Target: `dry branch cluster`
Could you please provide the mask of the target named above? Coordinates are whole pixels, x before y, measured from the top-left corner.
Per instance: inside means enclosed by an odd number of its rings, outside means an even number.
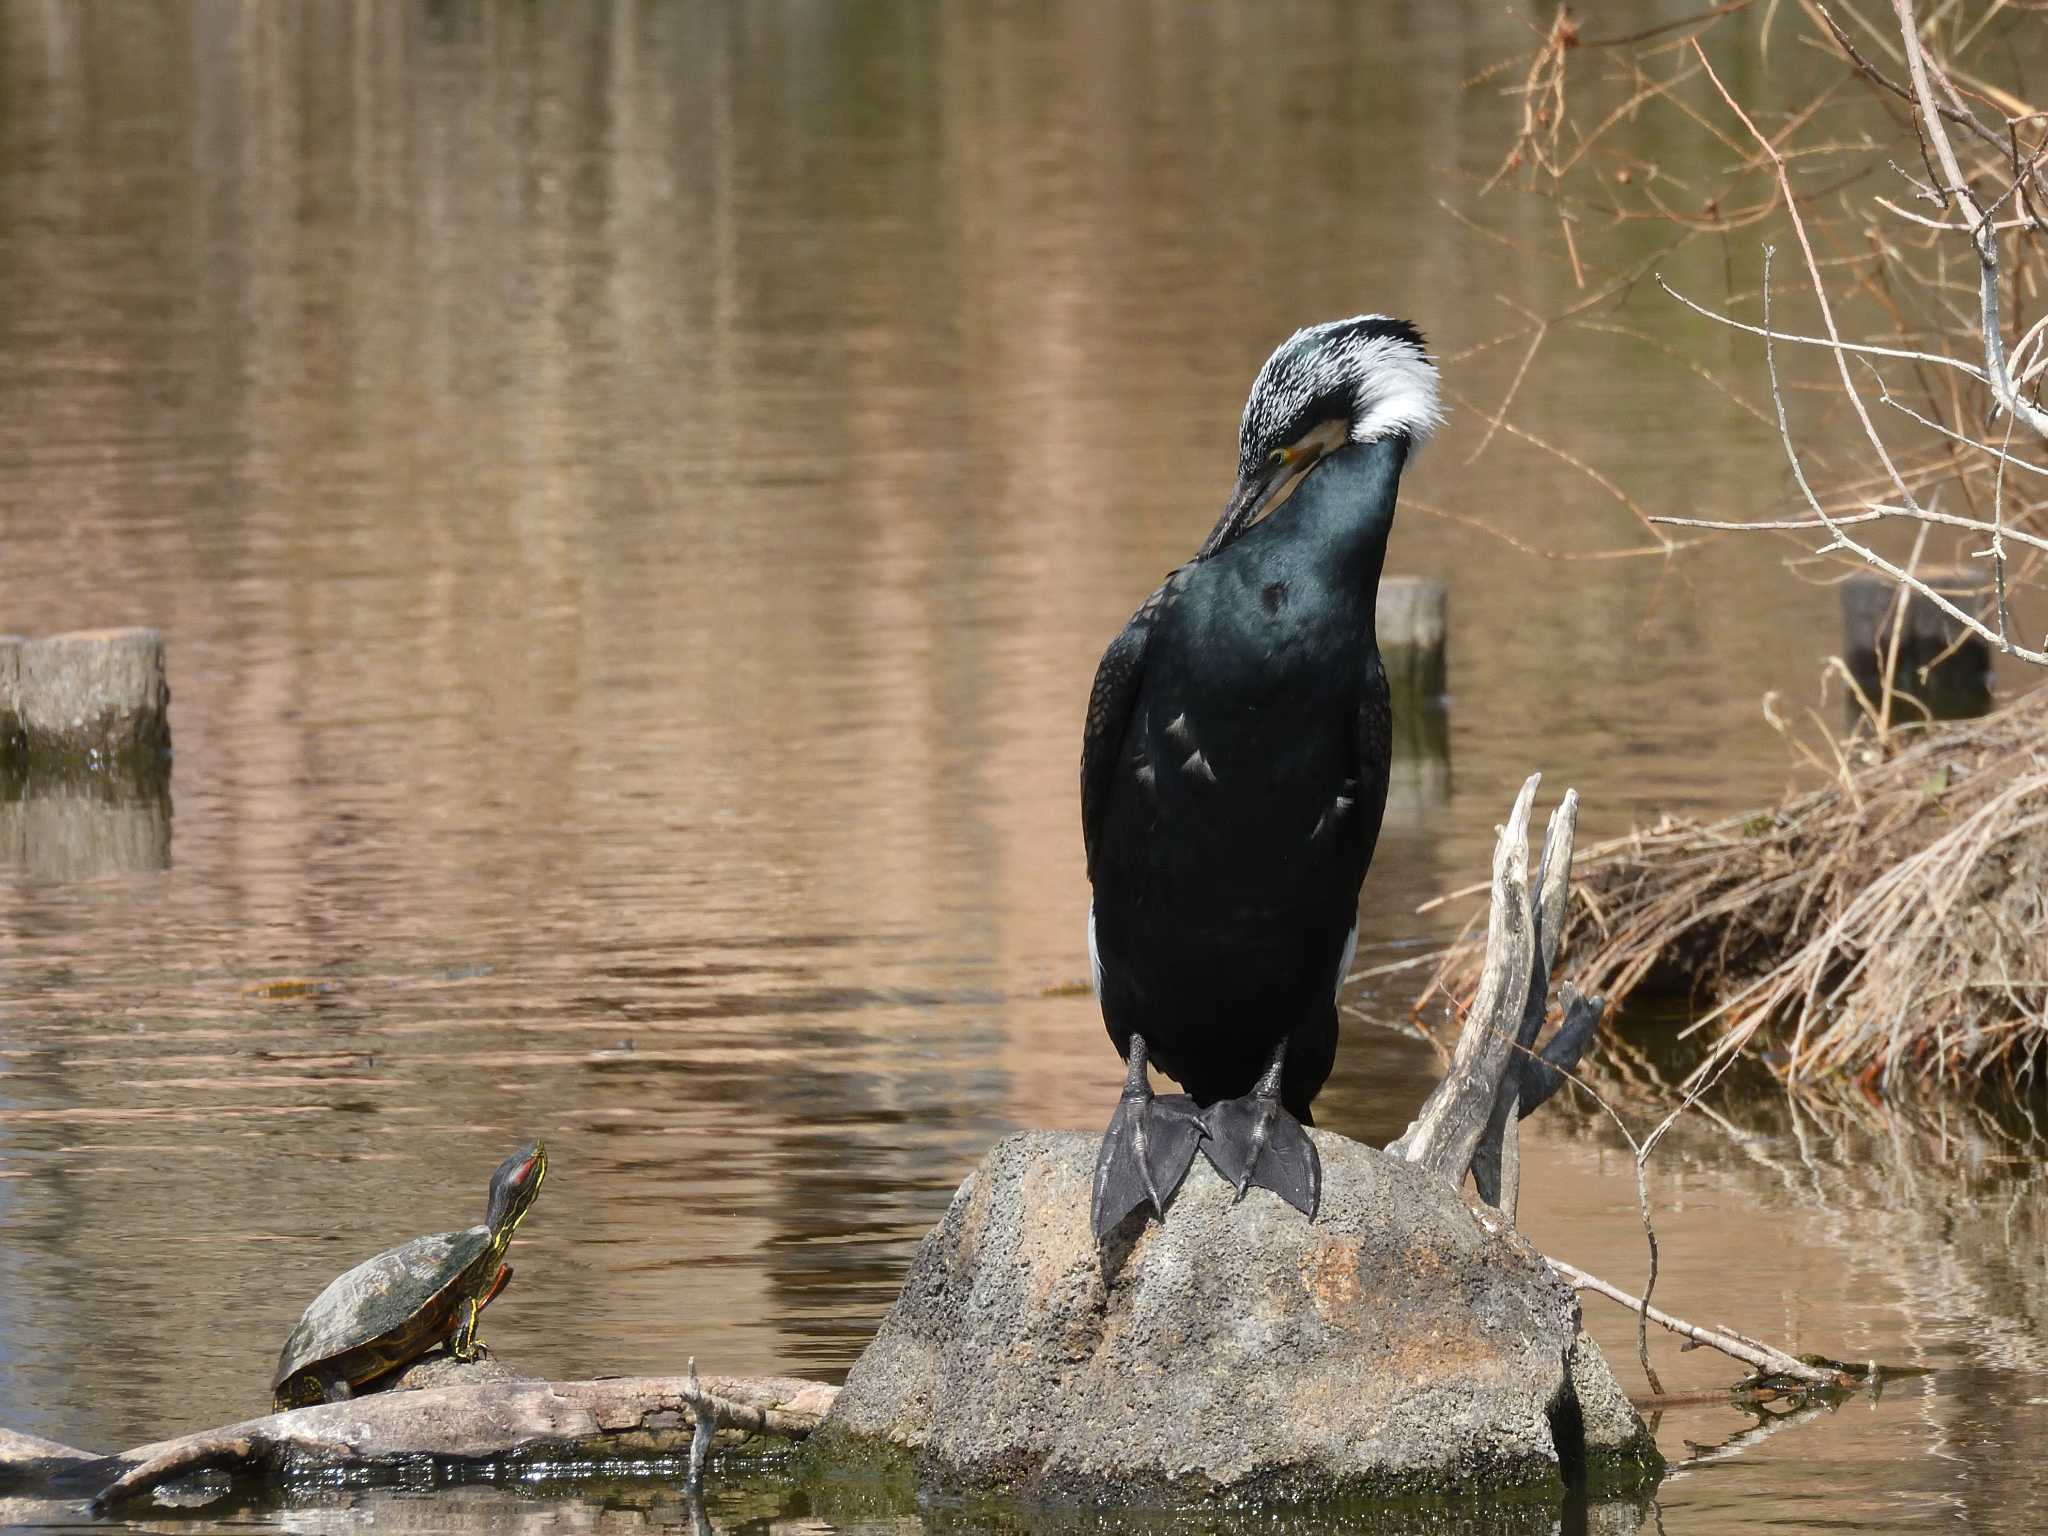
[[[1711,255],[1722,292],[1668,290],[1704,317],[1758,336],[1771,399],[1759,404],[1756,372],[1734,382],[1708,367],[1714,348],[1681,339],[1687,365],[1780,431],[1791,465],[1796,514],[1739,521],[1677,518],[1646,508],[1591,465],[1576,465],[1639,519],[1651,542],[1609,554],[1671,554],[1682,546],[1666,528],[1769,530],[1808,541],[1807,561],[1876,567],[2009,654],[2048,664],[2048,640],[2015,624],[2008,596],[2048,570],[2048,415],[2038,401],[2048,366],[2048,119],[2019,86],[2048,68],[2048,33],[2038,3],[1947,3],[1920,17],[1911,4],[1732,1],[1628,36],[1593,36],[1564,8],[1531,55],[1490,70],[1473,83],[1510,89],[1524,107],[1516,137],[1483,194],[1536,194],[1554,212],[1557,242],[1542,254],[1566,263],[1582,298],[1485,344],[1527,347],[1486,429],[1530,437],[1509,418],[1539,348],[1566,329],[1616,334],[1672,350],[1656,332],[1683,337],[1657,315],[1627,326],[1615,314],[1650,279],[1688,265],[1689,248]],[[1998,601],[1980,615],[1919,580],[1925,553],[1980,569]],[[1751,261],[1773,239],[1791,241],[1805,294],[1786,294],[1799,318],[1772,315],[1769,261]],[[1805,348],[1825,367],[1779,379],[1779,356]]]
[[[1510,413],[1537,351],[1567,329],[1611,333],[1679,352],[1699,376],[1776,430],[1790,469],[1782,507],[1743,508],[1739,519],[1669,516],[1579,466],[1634,513],[1651,542],[1612,554],[1675,554],[1685,538],[1760,531],[1805,545],[1792,563],[1821,576],[1874,567],[2010,657],[2048,665],[2039,609],[2022,600],[2048,569],[2048,115],[2029,96],[2048,76],[2048,17],[2039,1],[1733,0],[1629,36],[1598,36],[1563,9],[1530,54],[1479,79],[1521,97],[1516,138],[1479,200],[1536,196],[1559,232],[1545,255],[1568,267],[1582,298],[1488,343],[1526,348],[1485,433],[1516,432]],[[1704,1084],[1766,1023],[1779,1026],[1788,1076],[1855,1073],[1874,1083],[2026,1073],[2048,1041],[2048,698],[2040,694],[1986,720],[1905,733],[1888,690],[1861,702],[1878,739],[1809,753],[1828,785],[1770,810],[1709,825],[1671,822],[1582,856],[1566,933],[1583,983],[1618,1000],[1650,978],[1679,982],[1710,1005],[1716,1046],[1693,1085]],[[1933,565],[1974,570],[1991,600],[1981,608],[1957,604],[1958,582],[1922,580]],[[1477,957],[1462,947],[1446,963],[1451,985],[1469,984]],[[1743,378],[1706,362],[1732,337]],[[1613,318],[1638,293],[1665,307],[1636,302],[1633,326]]]

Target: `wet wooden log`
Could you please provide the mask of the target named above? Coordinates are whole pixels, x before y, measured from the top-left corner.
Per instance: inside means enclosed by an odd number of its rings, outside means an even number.
[[[1446,690],[1447,588],[1442,580],[1415,576],[1383,575],[1378,588],[1375,625],[1377,642],[1392,694],[1398,700],[1437,703]]]
[[[1936,719],[1972,718],[1989,712],[1992,705],[1992,648],[1921,593],[1901,586],[1880,572],[1852,574],[1840,585],[1844,656],[1853,678],[1873,707],[1877,707],[1889,661],[1892,690],[1918,702]],[[1989,571],[1968,567],[1923,570],[1921,580],[1961,610],[1996,628],[1995,597]],[[1893,721],[1909,723],[1922,717],[1918,710],[1907,704],[1893,709]],[[1851,699],[1852,718],[1859,706]]]
[[[92,1453],[36,1436],[0,1427],[0,1491],[47,1482],[82,1464],[102,1461]]]
[[[1487,946],[1478,988],[1465,1020],[1450,1067],[1403,1136],[1387,1146],[1390,1153],[1425,1166],[1460,1185],[1469,1171],[1479,1196],[1513,1224],[1518,1198],[1519,1162],[1518,1123],[1553,1094],[1588,1049],[1604,1008],[1602,999],[1582,996],[1567,983],[1560,990],[1560,1025],[1540,1048],[1536,1042],[1549,1011],[1550,987],[1568,894],[1578,801],[1569,789],[1550,818],[1536,879],[1529,882],[1527,828],[1540,775],[1531,775],[1521,787],[1495,848]]]
[[[68,882],[121,873],[152,872],[168,868],[171,830],[168,694],[162,637],[152,629],[120,629],[64,634],[36,640],[0,635],[0,866],[21,870],[34,879]]]
[[[278,1413],[100,1457],[32,1437],[0,1433],[0,1476],[9,1486],[90,1493],[99,1513],[149,1500],[160,1487],[195,1474],[213,1472],[278,1480],[398,1468],[427,1460],[444,1467],[473,1466],[507,1460],[613,1460],[688,1456],[698,1423],[692,1399],[710,1405],[718,1427],[738,1437],[761,1433],[801,1441],[817,1427],[839,1391],[833,1385],[799,1378],[706,1376],[694,1391],[689,1377],[622,1377],[572,1381],[516,1380],[383,1393]]]
[[[72,632],[39,639],[0,635],[0,760],[14,773],[82,770],[144,777],[161,776],[170,754],[169,693],[162,636],[154,629],[128,628]]]
[[[24,636],[0,635],[0,765],[13,763],[25,755],[26,739],[19,710],[19,693],[22,650],[28,643]]]

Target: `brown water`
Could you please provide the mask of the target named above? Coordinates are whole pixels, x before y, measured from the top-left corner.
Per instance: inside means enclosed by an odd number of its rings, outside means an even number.
[[[1593,837],[1669,809],[1730,810],[1775,793],[1792,771],[1758,697],[1808,699],[1837,632],[1833,600],[1783,571],[1781,546],[1728,542],[1677,560],[1571,558],[1646,542],[1630,511],[1552,455],[1483,427],[1520,354],[1474,347],[1570,293],[1570,274],[1485,241],[1441,206],[1497,161],[1513,103],[1454,85],[1528,38],[1499,6],[923,7],[594,3],[556,6],[0,2],[0,631],[158,625],[169,644],[177,757],[169,804],[20,806],[0,883],[0,1424],[106,1449],[255,1412],[284,1332],[326,1278],[400,1237],[479,1219],[487,1172],[522,1137],[547,1136],[553,1167],[488,1335],[519,1367],[556,1376],[678,1368],[842,1374],[892,1297],[916,1240],[993,1137],[1016,1126],[1099,1126],[1120,1074],[1085,992],[1075,775],[1081,707],[1100,647],[1221,505],[1245,385],[1270,346],[1298,323],[1377,307],[1417,317],[1443,355],[1457,414],[1410,474],[1390,566],[1452,582],[1448,753],[1404,759],[1367,896],[1367,964],[1444,932],[1416,903],[1475,874],[1521,775],[1580,788]],[[2038,1150],[1936,1109],[1791,1109],[1768,1093],[1690,1121],[1656,1165],[1666,1304],[1805,1348],[1934,1369],[1883,1397],[1759,1435],[1718,1409],[1666,1415],[1663,1530],[2035,1528],[2048,1484],[2048,1277]],[[1776,443],[1653,346],[1565,337],[1544,352],[1515,416],[1663,509],[1727,516],[1784,502]],[[1562,1112],[1535,1130],[1524,1222],[1545,1248],[1629,1282],[1644,1263],[1627,1156],[1600,1123]],[[255,1525],[609,1529],[678,1515],[667,1494],[308,1495]],[[1436,1069],[1426,1047],[1358,1022],[1318,1115],[1369,1140],[1397,1132]],[[731,1496],[714,1519],[860,1526],[794,1494]],[[1700,345],[1697,324],[1652,291],[1620,311],[1654,336]],[[1661,1350],[1667,1387],[1725,1384],[1729,1361]],[[1633,1356],[1628,1319],[1593,1311],[1611,1356]],[[1367,1014],[1401,1014],[1399,983],[1357,993]],[[1496,201],[1488,217],[1535,234],[1545,214]]]

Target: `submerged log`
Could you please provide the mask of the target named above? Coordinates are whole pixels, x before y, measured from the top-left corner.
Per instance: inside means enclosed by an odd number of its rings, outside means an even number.
[[[415,1466],[424,1459],[448,1469],[511,1461],[607,1461],[688,1456],[697,1423],[692,1397],[708,1403],[723,1430],[800,1440],[810,1436],[839,1391],[829,1384],[797,1378],[708,1376],[695,1394],[688,1377],[622,1377],[575,1381],[516,1380],[376,1393],[351,1400],[282,1412],[101,1457],[31,1437],[0,1432],[0,1485],[92,1494],[95,1509],[101,1512],[146,1500],[167,1484],[206,1471],[281,1480]]]
[[[87,1451],[32,1435],[0,1427],[0,1491],[47,1482],[80,1464],[96,1462],[102,1459]]]

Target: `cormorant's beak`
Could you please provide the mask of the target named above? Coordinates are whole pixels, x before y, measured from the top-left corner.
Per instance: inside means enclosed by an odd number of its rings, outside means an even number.
[[[1273,451],[1254,469],[1241,475],[1219,520],[1195,557],[1205,559],[1229,544],[1266,513],[1284,501],[1309,470],[1348,439],[1348,423],[1337,417],[1319,423],[1291,444]]]
[[[1269,457],[1256,468],[1240,476],[1218,521],[1196,555],[1197,560],[1211,556],[1234,540],[1260,516],[1288,483],[1299,464],[1290,457]],[[1293,450],[1281,450],[1290,456]]]

